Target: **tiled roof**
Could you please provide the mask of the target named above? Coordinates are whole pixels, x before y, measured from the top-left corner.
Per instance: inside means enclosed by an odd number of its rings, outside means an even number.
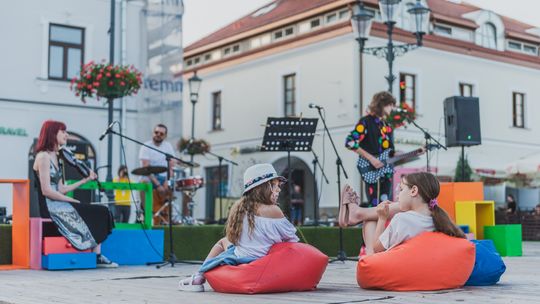
[[[337,0],[275,0],[268,3],[265,7],[277,2],[277,6],[272,10],[266,13],[256,17],[252,16],[257,10],[245,16],[226,26],[186,47],[184,51],[189,51],[208,44],[254,29],[274,22],[321,6],[335,1]]]
[[[187,52],[219,41],[272,23],[334,2],[341,1],[345,3],[354,3],[354,0],[347,1],[339,0],[273,0],[263,7],[264,8],[275,3],[276,7],[264,14],[257,16],[252,16],[257,10],[247,15],[186,47],[184,50]],[[478,7],[464,2],[458,3],[445,0],[427,0],[428,6],[432,10],[434,18],[442,20],[453,21],[464,26],[475,27],[475,24],[471,20],[463,18],[462,15],[468,13],[482,9]],[[527,33],[526,30],[535,27],[507,17],[501,16],[507,33],[514,33],[524,38],[529,38],[534,41],[538,41],[540,37]],[[364,0],[365,3],[372,6],[377,4],[378,0]]]

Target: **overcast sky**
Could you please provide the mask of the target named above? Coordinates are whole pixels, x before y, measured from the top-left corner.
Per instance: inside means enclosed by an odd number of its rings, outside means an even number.
[[[273,1],[271,0],[184,0],[185,12],[183,21],[184,31],[184,46],[188,45],[240,18]],[[491,10],[499,14],[503,15],[540,27],[540,0],[467,0],[467,2],[483,8]]]

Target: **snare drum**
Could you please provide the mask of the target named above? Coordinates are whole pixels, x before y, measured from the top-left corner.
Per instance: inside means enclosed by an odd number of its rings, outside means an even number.
[[[182,179],[177,179],[175,183],[177,192],[178,191],[194,191],[204,186],[204,179],[200,176],[190,176],[192,177],[180,178]]]

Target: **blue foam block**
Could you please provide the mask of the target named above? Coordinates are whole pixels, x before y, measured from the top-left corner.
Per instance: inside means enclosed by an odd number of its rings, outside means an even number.
[[[470,232],[469,229],[469,225],[459,225],[459,227],[463,232],[464,233],[466,234]]]
[[[144,265],[147,263],[163,262],[164,240],[164,230],[152,230],[114,229],[112,233],[102,244],[101,250],[103,254],[112,261],[122,265]]]
[[[57,254],[42,255],[42,268],[50,270],[77,269],[89,269],[96,268],[96,264],[97,260],[96,253],[90,252],[92,253],[79,253]]]

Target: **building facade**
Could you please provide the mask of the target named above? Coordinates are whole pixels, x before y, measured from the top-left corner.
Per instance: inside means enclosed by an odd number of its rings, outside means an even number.
[[[328,127],[345,167],[348,179],[341,175],[341,184],[348,183],[358,190],[361,181],[355,165],[358,156],[344,148],[344,139],[364,113],[372,95],[386,89],[387,62],[370,55],[361,56],[350,25],[351,10],[355,1],[341,0],[284,0],[273,2],[185,48],[184,65],[184,79],[189,78],[195,70],[203,80],[196,109],[195,137],[207,139],[212,145],[212,151],[238,162],[239,166],[226,165],[222,196],[237,197],[241,194],[243,171],[252,163],[271,162],[281,174],[287,171],[286,154],[282,152],[259,152],[267,117],[296,116],[318,118],[317,110],[307,107],[311,103],[322,106]],[[416,122],[444,144],[444,98],[457,95],[479,97],[482,145],[465,148],[468,161],[479,175],[502,175],[507,164],[521,157],[540,152],[539,122],[533,118],[540,110],[540,89],[537,84],[540,77],[538,49],[540,42],[540,30],[512,19],[458,1],[430,0],[426,4],[431,10],[430,31],[424,38],[424,46],[396,59],[394,63],[395,82],[393,92],[399,102],[406,102],[417,112]],[[317,173],[317,187],[313,183],[312,152],[293,152],[293,179],[303,187],[305,195],[304,216],[314,218],[314,204],[319,204],[321,216],[336,217],[338,198],[336,157],[320,120],[313,147],[331,184],[323,183]],[[217,160],[210,156],[196,158],[202,165],[197,173],[207,179],[207,190],[197,193],[195,213],[198,218],[216,218],[217,181],[215,177]],[[431,153],[430,166],[442,179],[453,176],[461,148],[450,148]],[[397,151],[405,152],[421,146],[424,141],[422,133],[412,125],[397,129],[395,137]],[[411,1],[402,1],[394,37],[398,42],[407,43],[414,42],[411,20],[406,11]],[[381,22],[376,1],[364,1],[376,16],[366,47],[386,45],[386,27]],[[425,168],[427,160],[423,157],[403,167],[419,170]],[[184,117],[184,127],[187,131],[191,122],[187,115],[191,109],[187,106]]]
[[[70,80],[78,74],[83,63],[109,61],[109,36],[111,1],[94,0],[90,1],[55,0],[51,1],[15,1],[5,5],[0,14],[2,48],[0,48],[0,136],[4,148],[0,150],[0,179],[34,179],[31,171],[33,146],[44,121],[51,119],[65,122],[77,152],[84,156],[97,171],[100,179],[105,181],[107,160],[107,140],[97,140],[108,126],[108,112],[105,100],[87,99],[86,103],[81,102],[70,89]],[[181,135],[181,126],[177,117],[181,117],[182,79],[172,74],[179,72],[182,54],[181,25],[183,5],[181,0],[161,1],[115,1],[115,64],[133,65],[144,73],[144,85],[137,96],[115,100],[113,119],[120,122],[123,134],[141,141],[150,140],[153,124],[160,122],[169,124],[172,139],[177,140]],[[113,154],[112,171],[114,177],[120,164],[126,163],[131,169],[139,166],[137,145],[124,140],[125,157],[120,148],[120,139],[115,136],[113,142]],[[6,185],[0,188],[0,206],[6,206],[10,215],[10,191]],[[166,47],[167,56],[163,51]]]

